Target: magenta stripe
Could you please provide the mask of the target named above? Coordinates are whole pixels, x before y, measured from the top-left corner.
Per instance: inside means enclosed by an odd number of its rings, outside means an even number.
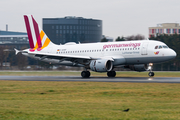
[[[41,48],[42,46],[40,35],[40,34],[37,22],[34,20],[33,15],[32,18],[34,26],[36,37],[38,45],[38,48]]]
[[[28,17],[24,15],[24,18],[27,32],[29,41],[30,48],[34,48],[34,45],[31,31],[29,22]]]

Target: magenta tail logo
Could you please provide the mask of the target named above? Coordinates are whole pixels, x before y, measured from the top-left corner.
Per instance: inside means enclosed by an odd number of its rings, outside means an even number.
[[[24,15],[25,24],[26,26],[27,34],[29,39],[30,51],[32,52],[36,50],[39,51],[48,46],[50,42],[49,38],[47,36],[44,32],[38,25],[38,24],[35,20],[32,15]]]
[[[31,50],[35,47],[33,42],[32,31],[31,33],[30,23],[28,18],[29,17],[25,15],[24,17],[26,28],[29,41],[29,43]]]
[[[37,22],[35,21],[33,17],[32,17],[34,28],[37,42],[38,46],[37,50],[40,51],[42,46],[40,35],[40,34]]]

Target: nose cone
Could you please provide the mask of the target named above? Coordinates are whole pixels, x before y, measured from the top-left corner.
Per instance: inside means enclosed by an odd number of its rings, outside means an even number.
[[[169,57],[170,55],[171,59],[174,59],[177,55],[175,51],[171,49],[169,52]]]

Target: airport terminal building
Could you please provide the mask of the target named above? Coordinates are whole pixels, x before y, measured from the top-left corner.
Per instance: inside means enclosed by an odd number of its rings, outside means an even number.
[[[9,47],[11,46],[18,49],[27,48],[29,47],[29,43],[27,33],[21,32],[5,31],[0,30],[0,46],[9,46]]]
[[[77,42],[86,43],[100,42],[102,38],[102,20],[91,19],[87,19],[82,17],[73,17],[69,16],[71,17],[57,18],[43,18],[43,29],[52,42],[56,44],[64,44],[68,42],[74,42],[79,43]]]
[[[170,35],[175,34],[180,34],[180,25],[177,23],[164,23],[160,24],[157,24],[157,27],[149,27],[149,38],[154,37],[156,37],[157,34],[166,34]]]

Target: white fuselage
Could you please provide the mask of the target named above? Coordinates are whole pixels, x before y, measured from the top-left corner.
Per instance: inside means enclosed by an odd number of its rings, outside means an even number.
[[[94,43],[82,44],[68,43],[64,45],[55,45],[53,44],[45,48],[41,51],[36,51],[36,53],[40,53],[46,55],[50,54],[54,56],[62,56],[70,57],[71,61],[68,59],[63,59],[63,57],[61,59],[45,58],[47,57],[41,58],[33,55],[32,56],[30,51],[26,49],[27,50],[23,50],[29,53],[22,53],[30,57],[36,58],[43,61],[48,62],[55,64],[59,64],[68,65],[74,66],[73,65],[72,59],[76,60],[76,58],[92,59],[108,59],[113,61],[113,66],[124,65],[142,64],[153,63],[164,62],[172,59],[176,56],[176,52],[173,50],[167,47],[163,47],[164,46],[168,46],[162,42],[151,40],[145,40],[139,41],[141,40],[138,41],[133,41],[113,42]],[[82,62],[81,60],[77,60],[79,64],[80,63]],[[159,48],[159,46],[162,46],[162,48]],[[154,47],[158,46],[158,48]]]

